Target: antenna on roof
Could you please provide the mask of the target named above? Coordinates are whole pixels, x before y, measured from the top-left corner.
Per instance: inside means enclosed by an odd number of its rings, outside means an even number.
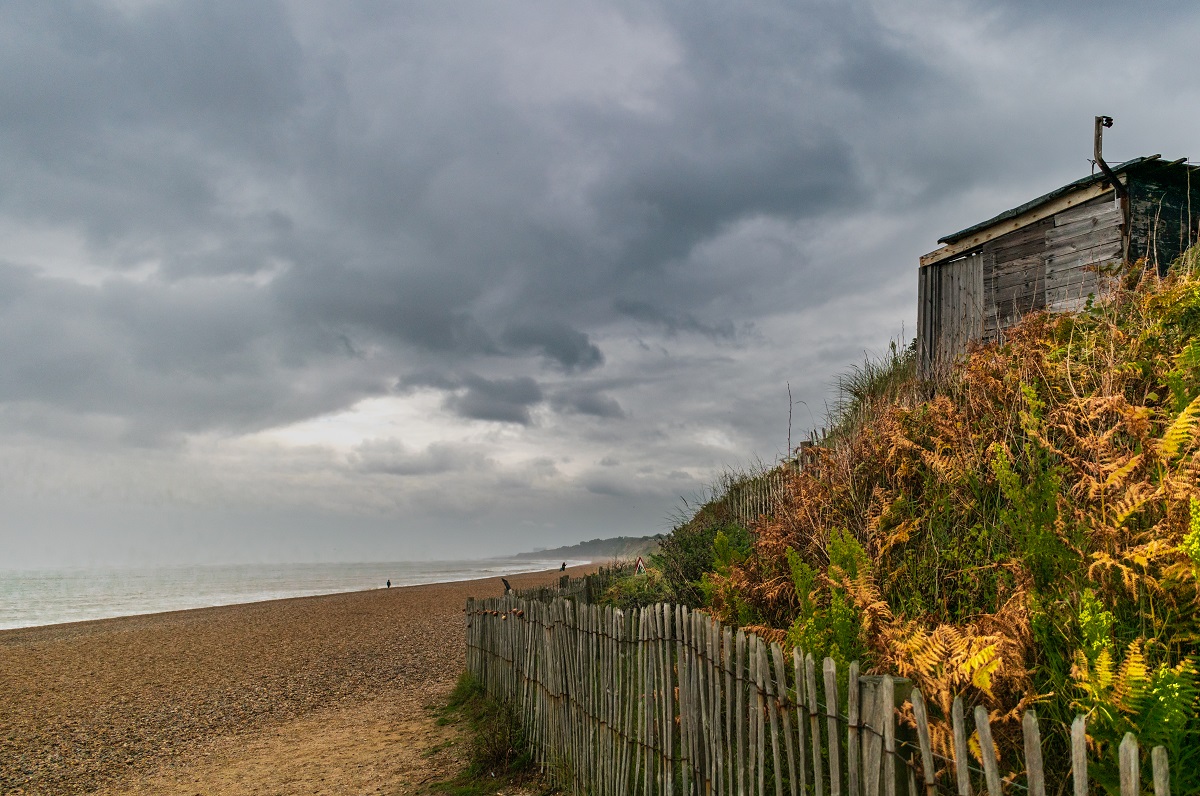
[[[1113,185],[1116,195],[1122,199],[1128,196],[1127,190],[1104,160],[1102,154],[1103,129],[1113,127],[1113,118],[1108,116],[1095,116],[1094,150],[1094,160],[1106,177],[1109,183]]]

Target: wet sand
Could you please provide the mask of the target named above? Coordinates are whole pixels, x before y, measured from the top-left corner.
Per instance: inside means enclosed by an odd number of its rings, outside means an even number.
[[[104,793],[224,794],[417,793],[424,781],[451,776],[463,760],[456,730],[437,726],[430,706],[442,703],[465,665],[462,609],[468,597],[496,596],[503,590],[499,578],[290,599],[5,631],[0,631],[0,793],[45,794]],[[516,588],[554,582],[558,571],[508,577]],[[579,566],[568,571],[577,576],[593,568]]]

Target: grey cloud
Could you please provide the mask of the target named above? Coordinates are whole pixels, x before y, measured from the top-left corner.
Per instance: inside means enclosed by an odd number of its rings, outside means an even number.
[[[659,477],[655,468],[651,466],[643,466],[634,474],[614,468],[587,471],[580,477],[580,482],[586,491],[597,495],[630,499],[656,498],[660,500],[678,495],[678,490],[683,488],[681,479],[674,473],[665,477]]]
[[[624,298],[616,298],[613,303],[614,309],[626,316],[636,320],[661,326],[668,334],[673,335],[683,332],[697,333],[716,341],[730,341],[736,339],[737,334],[732,321],[727,319],[713,324],[701,322],[690,313],[674,314],[660,309],[647,301]]]
[[[530,408],[543,400],[543,393],[536,381],[529,377],[489,380],[474,375],[464,379],[465,392],[447,396],[446,405],[464,418],[514,423],[528,426],[531,422]]]
[[[359,444],[351,458],[352,464],[358,471],[403,476],[430,475],[462,470],[478,469],[492,464],[490,460],[482,456],[479,451],[467,446],[459,446],[446,443],[433,443],[424,450],[414,451],[395,440],[370,440]]]
[[[538,383],[530,377],[488,379],[472,373],[460,376],[448,376],[434,371],[408,375],[398,381],[397,388],[400,392],[409,392],[421,387],[428,387],[447,392],[443,402],[446,408],[463,418],[513,423],[528,426],[532,421],[530,409],[544,400],[544,394]]]
[[[567,372],[587,371],[600,366],[605,360],[600,349],[589,341],[588,335],[571,328],[564,324],[552,322],[536,322],[509,326],[504,332],[503,341],[508,345],[520,351],[532,350],[537,352]]]
[[[592,473],[582,479],[582,484],[587,491],[594,494],[612,497],[632,497],[637,493],[623,478],[609,477],[599,473]]]
[[[279,156],[285,125],[302,100],[301,53],[282,10],[275,3],[190,3],[152,4],[131,14],[89,3],[56,4],[12,3],[0,10],[0,25],[12,32],[0,57],[0,102],[7,109],[0,135],[0,151],[12,169],[0,190],[0,199],[14,212],[54,223],[78,225],[96,245],[144,250],[152,238],[158,253],[177,251],[221,222],[226,236],[237,236],[238,219],[231,217],[220,179],[234,176],[227,168],[234,161],[253,173]]]
[[[861,196],[864,185],[849,142],[832,124],[811,122],[774,81],[803,80],[805,56],[778,49],[800,24],[794,11],[779,5],[754,21],[717,6],[678,18],[651,8],[620,11],[629,26],[660,29],[682,45],[683,63],[658,75],[655,115],[630,112],[607,102],[561,101],[538,107],[511,101],[497,76],[524,34],[520,21],[481,7],[473,23],[439,10],[326,11],[262,4],[189,3],[122,13],[84,5],[62,14],[33,4],[7,7],[8,28],[25,33],[7,74],[20,75],[22,64],[39,63],[36,94],[17,78],[0,87],[18,113],[0,129],[0,148],[16,167],[0,209],[84,231],[97,265],[117,270],[157,262],[163,283],[275,274],[238,290],[230,302],[181,299],[158,305],[163,288],[151,285],[77,295],[75,314],[107,327],[95,344],[123,346],[132,356],[120,378],[90,384],[91,404],[119,405],[141,379],[190,379],[189,402],[216,423],[233,377],[241,379],[242,423],[285,422],[304,406],[315,412],[347,405],[378,388],[374,371],[392,361],[467,373],[503,366],[526,392],[517,398],[466,384],[446,404],[463,416],[529,423],[528,407],[539,401],[520,362],[500,363],[513,353],[534,353],[572,377],[605,362],[592,329],[620,330],[631,320],[721,341],[734,340],[752,306],[724,309],[732,282],[745,291],[777,274],[778,265],[752,273],[753,263],[720,264],[701,273],[686,260],[695,247],[741,220],[763,215],[797,219],[830,215]],[[341,381],[323,386],[321,400],[302,401],[285,382],[312,368]],[[624,412],[616,397],[560,400],[562,408],[609,418]],[[169,391],[141,390],[164,421],[178,405]],[[824,18],[804,33],[808,42],[851,35]],[[438,43],[462,35],[489,42],[472,57]],[[426,61],[437,90],[407,78],[413,59]],[[857,21],[854,34],[872,42],[875,28]],[[575,185],[556,181],[575,172],[596,175]],[[571,323],[545,319],[547,306]],[[394,34],[406,47],[382,46]],[[162,333],[169,314],[178,332]],[[508,29],[513,40],[489,38]]]
[[[353,328],[392,345],[404,344],[422,351],[466,357],[499,353],[491,337],[471,315],[461,289],[435,272],[404,270],[401,263],[390,269],[378,264],[313,265],[295,267],[273,283],[270,288],[279,306],[297,323],[319,323],[331,329]]]
[[[601,418],[616,419],[624,418],[626,414],[619,402],[599,389],[592,388],[585,386],[581,386],[562,391],[553,397],[551,404],[557,411],[570,414],[582,414]]]
[[[46,278],[26,268],[0,265],[0,279],[11,302],[0,314],[0,349],[5,350],[5,367],[0,369],[0,401],[45,403],[63,410],[118,419],[127,425],[131,440],[168,439],[173,433],[212,429],[248,431],[320,414],[366,396],[386,391],[382,377],[362,371],[337,340],[306,346],[304,358],[288,364],[286,350],[294,342],[290,327],[262,308],[252,287],[222,284],[180,285],[111,283],[95,287]],[[325,378],[305,378],[310,367],[325,372]]]
[[[503,471],[497,476],[497,485],[502,488],[511,489],[511,488],[526,489],[559,477],[561,474],[554,460],[547,457],[535,457],[535,458],[518,464]]]

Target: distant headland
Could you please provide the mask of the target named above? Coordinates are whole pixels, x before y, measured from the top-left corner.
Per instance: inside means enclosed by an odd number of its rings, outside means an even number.
[[[636,558],[657,552],[663,534],[657,534],[652,536],[638,537],[621,536],[605,539],[595,539],[568,546],[539,550],[518,554],[512,557],[520,559],[552,559],[577,560],[584,559],[596,561],[614,559]]]

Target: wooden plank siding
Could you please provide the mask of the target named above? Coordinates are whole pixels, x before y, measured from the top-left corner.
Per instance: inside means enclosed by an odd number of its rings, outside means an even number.
[[[978,252],[965,257],[921,269],[919,287],[918,351],[922,369],[927,372],[953,360],[965,352],[968,343],[979,338],[982,333],[984,320],[984,257]]]
[[[1004,330],[1029,313],[1049,309],[1055,311],[1080,308],[1101,289],[1100,269],[1123,258],[1122,220],[1123,213],[1110,191],[1069,206],[1057,213],[1036,219],[1017,230],[992,238],[963,256],[921,267],[919,280],[918,339],[923,371],[930,375],[953,364],[973,341],[998,339]]]
[[[1025,315],[1045,308],[1045,286],[1044,255],[1046,235],[1055,228],[1054,217],[1046,217],[1022,229],[991,241],[982,248],[985,257],[984,294],[983,300],[985,324],[981,337],[986,340],[994,340],[1003,329],[1017,322]]]
[[[1103,197],[1092,203],[1054,217],[1055,227],[1046,233],[1045,265],[1045,306],[1052,311],[1071,311],[1083,308],[1090,298],[1102,292],[1102,269],[1122,261],[1124,254],[1123,228],[1124,218],[1122,207],[1113,200]]]

